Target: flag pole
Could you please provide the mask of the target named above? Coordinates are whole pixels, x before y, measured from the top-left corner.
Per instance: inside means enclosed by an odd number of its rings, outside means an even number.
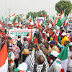
[[[9,10],[9,22],[10,20],[10,8]]]

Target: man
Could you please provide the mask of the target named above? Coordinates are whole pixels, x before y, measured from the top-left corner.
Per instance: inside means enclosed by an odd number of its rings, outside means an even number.
[[[61,62],[58,58],[57,60],[57,56],[60,54],[56,51],[52,51],[49,55],[49,56],[51,60],[52,65],[50,67],[48,71],[49,72],[61,72],[62,66],[61,67]]]
[[[69,42],[69,46],[68,55],[68,64],[67,68],[68,72],[72,72],[72,41],[70,44]]]
[[[52,50],[53,52],[53,50],[59,52],[60,52],[58,48],[55,44],[55,41],[54,40],[50,42],[50,46]]]
[[[5,43],[5,37],[2,37],[1,40],[1,50],[4,45]]]
[[[22,52],[23,56],[22,59],[23,57],[23,62],[25,62],[26,63],[28,68],[27,69],[27,70],[32,72],[30,65],[30,57],[31,59],[30,51],[28,49],[24,49]]]
[[[66,33],[64,31],[62,34],[63,39],[62,37],[62,40],[61,45],[64,46],[64,42],[67,41],[69,41],[67,37],[66,38]]]
[[[45,48],[43,50],[44,55],[45,53],[46,58],[48,54],[52,51],[50,47],[49,48],[49,43],[47,42],[45,42]]]
[[[29,46],[27,39],[27,37],[24,37],[23,41],[24,40],[22,47],[22,52],[24,49],[28,49],[28,44]]]
[[[21,51],[22,48],[22,43],[21,36],[18,36],[17,45],[20,49]],[[21,52],[20,53],[20,59],[21,57]]]
[[[28,44],[28,49],[30,47],[32,39],[31,38],[28,32],[27,36],[27,40],[29,45]]]
[[[40,49],[40,45],[38,45],[37,49],[35,48],[33,48],[33,50],[31,54],[30,62],[31,68],[33,72],[48,72],[48,70],[49,66],[46,58],[42,51]],[[36,52],[37,55],[35,55],[35,49],[36,51],[38,48],[38,52]]]
[[[7,49],[9,46],[9,41],[4,39],[6,38],[4,37],[2,37],[1,40],[1,50],[4,45],[6,41],[7,43]]]
[[[18,36],[17,45],[21,50],[22,43],[21,36]]]

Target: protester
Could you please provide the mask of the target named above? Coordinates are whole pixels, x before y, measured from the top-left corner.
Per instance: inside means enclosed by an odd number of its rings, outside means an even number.
[[[26,63],[28,68],[27,69],[28,71],[32,71],[30,65],[30,57],[31,59],[30,51],[28,49],[24,49],[22,52],[23,57],[21,58],[23,58],[23,62],[25,62]]]
[[[49,70],[49,72],[61,72],[62,66],[61,67],[61,63],[57,58],[57,56],[60,54],[56,51],[52,51],[50,55],[51,60],[52,58],[51,64],[52,62],[52,65]]]
[[[57,41],[56,41],[59,47],[64,49],[65,47],[69,42],[70,41],[65,41],[64,44],[64,46],[63,46]]]
[[[64,31],[62,34],[63,39],[62,37],[62,43],[60,44],[64,46],[64,42],[67,41],[69,41],[67,37],[66,38],[66,33]]]
[[[13,72],[14,63],[15,57],[14,53],[12,51],[12,47],[9,47],[8,50],[8,66],[9,72]]]
[[[28,49],[29,43],[28,45],[27,37],[24,37],[23,42],[24,40],[22,47],[22,52],[24,49]]]
[[[15,60],[14,61],[17,69],[18,65],[19,57],[20,50],[18,46],[17,47],[16,42],[13,42],[13,47],[12,45],[14,56],[15,54]]]
[[[40,51],[40,46],[38,44],[38,51],[37,56],[35,56],[35,52],[36,48],[33,48],[31,55],[30,63],[32,71],[34,72],[38,71],[36,72],[47,72],[49,67],[47,60],[45,56],[41,50]]]
[[[70,44],[69,42],[69,46],[68,55],[68,63],[67,70],[68,72],[72,72],[72,41]]]
[[[4,45],[5,43],[5,37],[2,37],[1,40],[1,50]]]
[[[27,36],[27,40],[29,45],[28,48],[30,47],[32,39],[31,38],[28,32]]]
[[[53,50],[59,52],[60,52],[58,48],[55,43],[54,39],[53,41],[50,42],[50,46],[52,50],[53,52]]]
[[[43,51],[43,52],[47,58],[47,55],[53,50],[49,47],[49,43],[47,42],[45,42],[45,47]]]
[[[38,44],[38,42],[37,35],[34,35],[35,39],[34,37],[34,44]]]
[[[17,45],[20,49],[21,51],[22,47],[22,43],[21,36],[18,36]],[[20,53],[20,57],[21,59],[21,54],[22,50]]]

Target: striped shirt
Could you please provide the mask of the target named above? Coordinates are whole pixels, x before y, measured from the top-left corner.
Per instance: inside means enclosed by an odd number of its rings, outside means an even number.
[[[44,72],[48,72],[49,65],[45,56],[41,50],[40,49],[37,53],[38,55],[42,55],[43,56],[45,60],[44,63],[39,65],[37,64],[36,72],[37,70],[37,72],[41,72],[42,68],[43,70],[43,66],[45,63],[45,69],[46,71]],[[35,53],[36,52],[32,51],[30,61],[30,63],[32,70],[33,71],[35,63]]]

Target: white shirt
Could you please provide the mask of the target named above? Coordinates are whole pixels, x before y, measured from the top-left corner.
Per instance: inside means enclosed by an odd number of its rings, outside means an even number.
[[[69,72],[70,70],[72,72],[72,61],[71,57],[72,55],[72,51],[69,50],[68,53],[68,67],[67,67]]]

